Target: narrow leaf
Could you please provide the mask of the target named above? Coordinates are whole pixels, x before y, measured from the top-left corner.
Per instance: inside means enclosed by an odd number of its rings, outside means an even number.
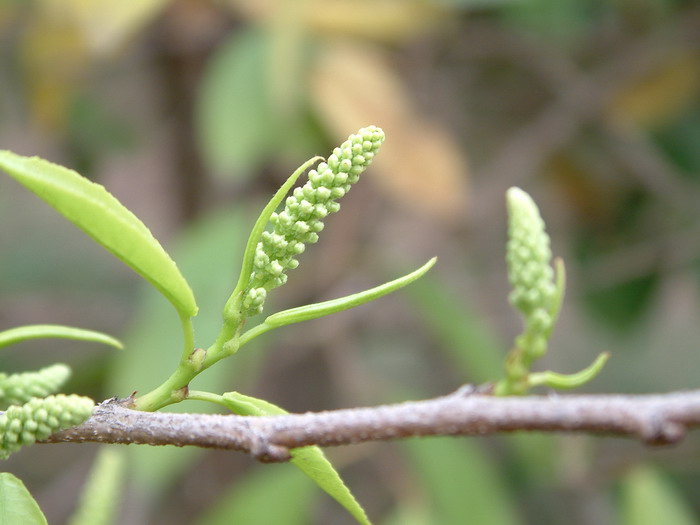
[[[404,276],[376,287],[358,293],[327,301],[289,309],[274,314],[266,318],[264,322],[243,334],[240,339],[240,345],[242,346],[255,337],[275,328],[318,318],[349,309],[372,301],[397,290],[415,281],[424,275],[435,263],[438,258],[434,257],[418,269]]]
[[[326,458],[322,450],[315,446],[292,449],[292,463],[337,501],[361,524],[370,525],[370,522],[363,509],[352,494],[330,462]],[[263,416],[288,414],[285,410],[269,402],[235,392],[223,393],[223,403],[236,414],[250,416]]]
[[[47,521],[38,504],[20,480],[11,473],[0,473],[0,525],[47,525]]]
[[[416,477],[416,482],[425,492],[415,497],[420,501],[424,501],[432,507],[430,523],[439,524],[498,525],[523,525],[526,519],[520,517],[514,491],[509,485],[505,469],[492,457],[483,442],[442,437],[420,440],[409,440],[403,444]]]
[[[572,389],[577,388],[587,383],[596,377],[600,372],[610,357],[609,352],[603,352],[595,359],[593,363],[583,370],[572,374],[563,374],[550,371],[546,371],[537,373],[531,373],[528,377],[528,384],[531,386],[543,385],[557,389]]]
[[[110,336],[100,332],[59,325],[29,325],[6,330],[0,333],[0,348],[28,340],[46,338],[51,338],[68,339],[100,343],[114,347],[118,349],[124,348],[122,343],[116,339]]]
[[[272,315],[264,321],[268,324],[277,327],[318,318],[334,313],[346,310],[374,300],[397,290],[416,280],[425,274],[435,263],[438,258],[434,257],[418,269],[402,277],[365,291],[340,298],[286,310]]]
[[[208,504],[204,513],[196,518],[195,525],[229,525],[233,524],[276,525],[307,525],[313,522],[312,515],[314,500],[318,493],[313,484],[289,464],[271,464],[263,468],[255,469],[241,478],[235,479],[221,494],[217,499]]]
[[[16,180],[56,209],[61,214],[153,285],[171,302],[182,316],[193,317],[197,312],[197,307],[192,291],[174,262],[144,224],[101,185],[91,182],[74,171],[36,157],[24,157],[8,151],[0,151],[0,167]]]
[[[109,525],[116,522],[115,517],[119,502],[123,479],[126,455],[126,450],[119,448],[103,446],[97,456],[89,478],[81,495],[79,508],[69,521],[70,525]]]
[[[679,490],[664,476],[656,470],[647,466],[639,466],[626,475],[622,483],[622,498],[620,508],[621,518],[618,523],[625,525],[651,525],[661,523],[666,523],[676,525],[697,525],[700,521],[694,516],[692,499],[688,502]]]

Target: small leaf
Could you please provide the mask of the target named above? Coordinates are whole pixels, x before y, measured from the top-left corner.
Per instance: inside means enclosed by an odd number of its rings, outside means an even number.
[[[0,333],[0,348],[28,340],[46,338],[53,338],[68,339],[100,343],[119,349],[123,348],[122,343],[116,339],[100,332],[58,325],[29,325],[6,330]]]
[[[556,291],[551,306],[550,313],[552,317],[552,329],[555,325],[559,316],[566,290],[566,270],[564,262],[562,258],[556,257],[553,262],[555,274],[555,278],[554,279]]]
[[[434,257],[418,269],[404,276],[376,287],[358,293],[335,299],[294,308],[282,311],[267,317],[265,321],[242,335],[240,339],[240,345],[242,346],[255,337],[272,329],[325,316],[359,306],[393,292],[415,281],[424,275],[435,263],[438,258]]]
[[[0,473],[0,525],[47,525],[47,521],[45,517],[37,503],[21,481],[11,473]]]
[[[593,363],[586,368],[576,373],[570,374],[563,374],[550,371],[535,373],[531,373],[528,377],[528,382],[529,386],[535,386],[542,385],[557,389],[572,389],[577,388],[589,382],[598,375],[608,360],[611,355],[607,352],[603,352],[595,359]]]
[[[364,525],[371,525],[363,509],[354,497],[330,462],[326,458],[322,450],[315,446],[292,449],[292,458],[291,463],[297,467],[344,507],[360,523]],[[250,416],[263,416],[288,414],[285,410],[269,402],[235,392],[229,392],[222,395],[223,404],[236,414]]]
[[[65,217],[148,281],[170,301],[182,316],[193,317],[197,312],[197,307],[192,291],[174,262],[144,224],[102,186],[92,182],[72,170],[36,157],[24,157],[8,151],[0,151],[0,167],[11,176],[49,204]]]

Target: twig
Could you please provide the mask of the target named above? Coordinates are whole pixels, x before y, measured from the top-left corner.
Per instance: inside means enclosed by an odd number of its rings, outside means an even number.
[[[499,398],[479,393],[472,388],[462,388],[455,393],[434,399],[373,407],[267,417],[244,417],[232,415],[218,415],[140,412],[127,408],[122,401],[108,400],[97,407],[93,416],[80,426],[54,434],[45,442],[96,442],[107,443],[192,446],[243,451],[262,461],[287,461],[290,448],[310,445],[329,446],[345,445],[368,441],[390,440],[415,436],[458,435],[467,436],[482,436],[505,432],[526,431],[595,433],[636,438],[653,445],[678,443],[689,429],[700,427],[700,390],[651,395],[584,395],[553,397],[536,396]]]
[[[662,65],[680,49],[696,45],[698,21],[700,17],[700,10],[692,9],[683,13],[682,18],[674,22],[672,33],[666,25],[660,30],[629,43],[592,71],[588,72],[579,71],[573,63],[566,64],[566,58],[555,57],[556,66],[548,68],[547,82],[556,83],[551,75],[560,74],[566,77],[556,82],[558,96],[528,123],[524,125],[509,138],[492,162],[483,167],[474,176],[475,180],[485,181],[479,191],[480,199],[475,204],[474,217],[482,217],[487,203],[492,203],[511,185],[516,185],[532,176],[551,154],[572,138],[585,123],[599,121],[606,106],[620,90]],[[675,198],[683,192],[657,177],[650,181],[650,176],[645,166],[644,181],[655,187],[663,185],[662,196]]]

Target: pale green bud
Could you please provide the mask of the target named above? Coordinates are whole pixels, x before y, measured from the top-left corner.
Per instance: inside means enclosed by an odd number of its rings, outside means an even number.
[[[55,432],[78,425],[90,417],[94,408],[94,401],[84,396],[59,394],[41,398],[35,398],[22,405],[9,407],[5,412],[0,414],[0,459],[4,459],[23,446],[32,444],[36,441],[45,439]]]
[[[549,237],[537,206],[529,195],[519,188],[510,188],[507,193],[507,202],[509,214],[509,240],[507,246],[508,275],[512,288],[509,298],[511,303],[524,316],[525,332],[516,339],[516,345],[521,349],[525,366],[546,353],[548,339],[557,314],[559,295],[551,262],[552,256]]]
[[[336,200],[344,196],[371,162],[384,140],[384,132],[376,126],[369,126],[352,135],[328,157],[327,162],[322,162],[308,174],[308,181],[302,186],[294,189],[291,196],[286,199],[284,211],[271,214],[270,221],[274,231],[263,233],[254,258],[254,268],[242,302],[244,316],[250,316],[262,312],[260,289],[268,291],[285,283],[287,279],[286,271],[297,267],[298,261],[293,257],[304,252],[305,244],[318,242],[318,234],[324,227],[322,220],[330,214],[337,212],[341,208]]]
[[[550,240],[536,205],[529,195],[518,188],[510,188],[507,193],[507,201],[509,213],[509,238],[507,249],[508,277],[513,288],[509,298],[511,303],[528,319],[538,308],[550,313],[556,293],[556,289],[551,262]]]

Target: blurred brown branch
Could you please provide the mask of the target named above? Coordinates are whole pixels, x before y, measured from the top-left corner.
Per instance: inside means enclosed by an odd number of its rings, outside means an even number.
[[[595,123],[599,132],[610,140],[615,151],[632,170],[642,184],[660,196],[676,204],[692,205],[687,189],[674,178],[664,176],[671,170],[653,149],[650,144],[628,130],[616,128],[605,115],[605,110],[615,95],[628,86],[666,63],[682,49],[697,47],[700,9],[691,9],[656,30],[630,41],[611,52],[609,57],[596,67],[585,69],[555,49],[539,46],[520,40],[520,47],[510,51],[527,62],[532,69],[538,71],[545,82],[554,89],[555,95],[536,116],[512,133],[492,160],[480,169],[474,176],[475,180],[486,181],[479,192],[483,197],[476,202],[475,217],[482,217],[485,212],[477,208],[496,201],[509,186],[531,179],[549,157],[567,143],[588,123]],[[512,35],[508,35],[509,41],[502,44],[515,48]]]
[[[138,412],[125,407],[124,401],[108,400],[97,407],[93,416],[80,426],[54,434],[46,442],[88,442],[187,446],[241,450],[262,461],[288,461],[290,448],[312,445],[334,446],[381,440],[390,440],[414,436],[449,435],[480,436],[506,432],[522,431],[590,433],[632,437],[653,445],[678,443],[684,436],[686,431],[700,426],[700,390],[649,395],[610,395],[538,396],[500,398],[483,394],[473,387],[467,386],[449,395],[433,399],[373,407],[268,417]]]

